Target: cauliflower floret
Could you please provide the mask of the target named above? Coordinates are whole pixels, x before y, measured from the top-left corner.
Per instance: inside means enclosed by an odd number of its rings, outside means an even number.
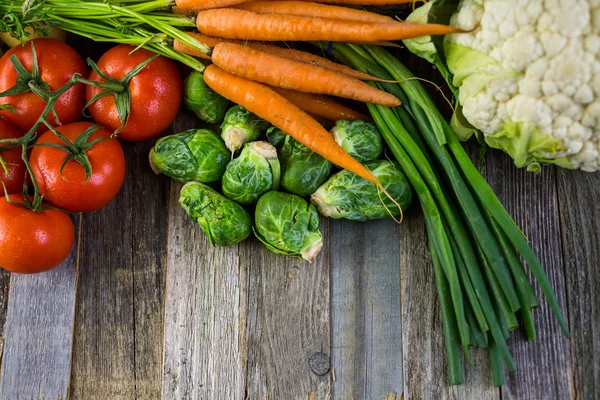
[[[600,168],[600,0],[462,0],[450,21],[452,26],[471,31],[463,34],[448,35],[445,40],[446,54],[450,71],[461,78],[459,84],[459,98],[466,119],[486,136],[490,144],[503,149],[516,158],[523,154],[524,149],[528,159],[517,161],[524,166],[532,162],[555,163],[594,172]],[[456,49],[463,51],[455,54],[468,54],[462,58],[451,54]],[[465,73],[471,59],[473,67]]]

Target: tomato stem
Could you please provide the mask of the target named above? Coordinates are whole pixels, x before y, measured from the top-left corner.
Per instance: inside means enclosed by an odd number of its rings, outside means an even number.
[[[30,145],[37,137],[36,133],[42,123],[66,144],[62,147],[58,146],[67,153],[61,172],[66,164],[72,160],[79,162],[84,168],[86,175],[86,179],[90,179],[92,174],[92,167],[85,152],[105,138],[97,139],[88,143],[88,138],[100,127],[96,125],[89,128],[84,132],[73,143],[58,131],[48,119],[49,114],[53,111],[56,123],[60,124],[54,106],[57,100],[66,92],[74,86],[88,81],[76,72],[65,85],[55,91],[51,91],[47,84],[27,85],[30,90],[47,102],[43,111],[33,126],[23,137],[15,139],[0,139],[0,150],[4,150],[21,145],[21,157],[25,165],[27,174],[31,179],[31,184],[33,188],[33,199],[29,198],[29,190],[26,176],[24,180],[23,195],[24,203],[14,203],[14,204],[25,207],[35,212],[41,212],[47,207],[43,207],[43,196],[40,192],[38,183],[27,156],[27,150]],[[33,62],[32,72],[27,71],[16,57],[11,57],[11,61],[21,77],[31,80],[33,75],[39,77],[38,62],[34,42],[31,42]],[[16,86],[0,94],[0,97],[5,96],[22,83],[17,80]],[[45,142],[42,146],[54,146]],[[0,164],[6,169],[3,160]],[[7,202],[12,202],[7,195]],[[48,90],[43,90],[45,85]]]
[[[160,55],[156,54],[141,63],[131,70],[120,80],[115,79],[106,74],[88,57],[87,62],[88,64],[105,82],[99,82],[86,80],[87,84],[106,89],[99,93],[89,100],[85,106],[84,111],[95,102],[104,97],[111,95],[115,97],[115,102],[121,125],[112,135],[115,136],[124,129],[129,119],[131,111],[131,93],[129,89],[129,84],[131,80]]]

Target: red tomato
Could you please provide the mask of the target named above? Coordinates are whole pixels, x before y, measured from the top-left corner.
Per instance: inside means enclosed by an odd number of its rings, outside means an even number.
[[[74,241],[74,227],[70,218],[66,213],[51,209],[37,212],[8,202],[3,196],[0,200],[0,266],[8,271],[27,274],[47,271],[57,266],[66,259],[69,254]],[[9,196],[13,202],[23,202],[23,197],[14,194]]]
[[[1,151],[0,156],[5,164],[8,172],[8,176],[0,164],[0,193],[4,193],[2,187],[3,182],[9,194],[16,193],[21,193],[23,190],[23,185],[26,172],[25,165],[21,157],[22,148],[19,146],[7,150]],[[5,139],[19,138],[23,135],[7,122],[0,118],[0,140]]]
[[[162,56],[154,60],[133,77],[127,87],[131,94],[131,111],[127,124],[119,134],[122,139],[135,141],[147,139],[158,135],[172,124],[178,112],[183,94],[182,78],[174,62]],[[134,47],[129,45],[118,45],[102,55],[97,64],[100,70],[109,77],[121,81],[127,73],[154,55],[149,51],[140,49],[130,54]],[[89,107],[89,111],[95,121],[113,131],[117,130],[122,124],[117,111],[114,95],[110,95],[101,98]],[[87,85],[86,90],[86,97],[88,101],[105,89]],[[88,79],[99,82],[106,82],[96,72],[92,71]]]
[[[118,193],[123,183],[125,176],[125,158],[121,145],[117,139],[109,139],[99,142],[85,152],[92,167],[92,177],[86,181],[85,171],[83,166],[76,160],[70,160],[64,168],[61,175],[60,169],[68,154],[64,150],[46,146],[38,146],[43,143],[66,144],[52,132],[48,131],[39,137],[31,153],[29,160],[38,183],[39,189],[45,199],[62,209],[72,212],[89,212],[94,211],[108,204]],[[88,122],[79,122],[61,126],[56,129],[73,143],[86,129],[94,125]],[[109,138],[111,134],[101,127],[90,136],[88,143],[98,138]]]
[[[13,47],[0,58],[0,92],[10,89],[16,84],[18,75],[10,59],[11,55],[15,54],[27,70],[32,71],[33,61],[31,43],[35,45],[41,79],[53,92],[65,85],[76,72],[85,77],[87,73],[86,63],[76,51],[68,45],[58,40],[45,38],[43,39],[35,39],[22,46]],[[30,91],[17,95],[0,98],[0,104],[10,104],[15,108],[15,112],[4,110],[0,112],[6,120],[23,132],[28,132],[38,120],[47,103],[37,95]],[[82,110],[85,104],[85,87],[82,83],[73,87],[63,94],[55,103],[55,107],[60,123],[64,124],[80,120]],[[47,119],[58,126],[52,112]],[[38,133],[48,128],[42,124],[38,130]]]

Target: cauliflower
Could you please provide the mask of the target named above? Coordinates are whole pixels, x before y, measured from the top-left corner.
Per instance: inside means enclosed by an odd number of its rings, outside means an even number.
[[[512,156],[517,166],[537,170],[540,163],[553,163],[564,167],[592,171],[600,170],[600,0],[461,0],[449,24],[470,32],[446,36],[443,46],[448,68],[453,75],[453,85],[458,88],[458,100],[467,121],[484,134],[486,142],[492,147],[501,149]]]

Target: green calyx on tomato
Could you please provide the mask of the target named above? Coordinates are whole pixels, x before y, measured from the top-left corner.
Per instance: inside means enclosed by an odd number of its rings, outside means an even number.
[[[67,154],[64,161],[61,166],[60,172],[61,176],[65,167],[71,160],[74,160],[80,164],[81,164],[85,171],[86,181],[88,181],[92,176],[92,167],[87,155],[86,152],[99,142],[110,139],[110,137],[99,137],[89,142],[88,141],[92,134],[101,129],[101,125],[92,125],[84,131],[73,141],[70,140],[61,133],[55,127],[50,127],[50,130],[66,144],[46,143],[39,144],[38,146],[47,146],[56,148],[65,151]]]
[[[160,56],[154,55],[138,65],[126,74],[123,79],[119,80],[113,78],[102,72],[94,61],[88,57],[87,61],[88,65],[106,82],[103,83],[86,80],[86,84],[98,87],[105,90],[97,94],[88,101],[84,108],[85,111],[91,105],[103,97],[111,95],[115,98],[116,107],[121,124],[114,134],[118,134],[124,128],[128,121],[131,113],[131,93],[129,89],[129,84],[132,79],[149,64]]]
[[[28,71],[19,60],[15,54],[10,55],[10,60],[14,67],[18,75],[16,85],[0,94],[0,97],[13,96],[31,91],[33,92],[46,101],[48,95],[51,90],[48,84],[41,78],[36,50],[33,42],[31,42],[31,49],[33,60],[33,65],[31,73]]]
[[[28,160],[27,151],[30,144],[35,138],[38,130],[43,124],[55,132],[53,125],[47,118],[52,111],[55,122],[59,122],[55,105],[64,94],[75,86],[85,82],[80,73],[74,73],[64,85],[53,91],[48,84],[41,79],[38,58],[35,46],[34,40],[30,42],[32,59],[31,58],[32,72],[28,71],[14,54],[9,58],[18,76],[14,86],[0,94],[0,97],[12,96],[32,91],[46,103],[42,111],[27,133],[21,137],[0,138],[0,151],[5,151],[20,147],[21,159],[26,171],[25,175],[30,177],[33,188],[33,196],[29,196],[28,184],[27,179],[23,178],[23,202],[16,202],[9,196],[9,190],[3,180],[2,184],[7,203],[23,207],[37,213],[53,207],[43,205],[43,197],[40,193],[38,184]],[[86,168],[85,150],[98,143],[95,141],[78,147],[79,143],[67,143],[73,155],[72,159],[77,159]],[[2,110],[12,111],[15,106],[10,104],[2,104]],[[8,166],[0,156],[0,162],[3,172],[8,172]],[[83,157],[78,153],[83,152]],[[87,164],[91,173],[88,160]],[[10,191],[14,193],[12,187]]]
[[[65,43],[57,40],[43,38],[33,40],[25,45],[12,48],[0,58],[0,105],[4,106],[0,111],[1,116],[22,132],[28,132],[41,115],[52,92],[57,91],[71,80],[74,75],[86,76],[88,71],[84,61],[74,49]],[[62,92],[62,96],[54,103],[51,117],[46,119],[54,126],[75,121],[79,119],[85,102],[85,85],[71,85],[69,92]]]

